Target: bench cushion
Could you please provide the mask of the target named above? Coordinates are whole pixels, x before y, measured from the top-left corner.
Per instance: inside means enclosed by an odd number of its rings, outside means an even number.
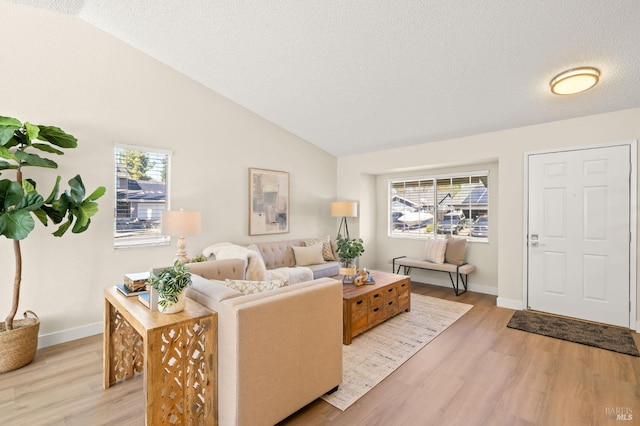
[[[405,266],[415,268],[432,270],[455,273],[458,272],[461,274],[468,274],[475,271],[475,266],[470,264],[465,264],[460,266],[448,263],[444,263],[440,264],[413,258],[403,257],[395,260],[395,266]]]

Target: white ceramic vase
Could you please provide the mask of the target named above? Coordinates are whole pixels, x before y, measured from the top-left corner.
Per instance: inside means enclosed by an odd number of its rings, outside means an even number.
[[[185,309],[187,296],[185,291],[184,291],[178,295],[178,301],[175,303],[168,302],[165,306],[158,304],[158,310],[165,314],[171,314],[180,312]]]

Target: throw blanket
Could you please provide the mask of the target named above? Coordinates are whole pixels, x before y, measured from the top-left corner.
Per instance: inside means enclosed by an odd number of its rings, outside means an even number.
[[[313,278],[313,271],[306,267],[281,267],[283,268],[278,268],[267,271],[268,279],[272,280],[275,279],[279,279],[286,280],[290,286],[291,285],[312,280]]]
[[[206,247],[203,251],[204,257],[209,257],[213,254],[216,259],[242,259],[247,261],[246,279],[254,281],[263,281],[267,279],[267,273],[264,261],[260,253],[245,247],[226,242],[222,242]]]

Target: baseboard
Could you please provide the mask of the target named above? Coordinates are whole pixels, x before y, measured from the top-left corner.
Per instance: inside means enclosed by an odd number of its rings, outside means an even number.
[[[498,297],[497,300],[496,305],[499,307],[517,310],[521,310],[525,308],[522,300],[510,299],[505,298],[501,297]]]
[[[39,336],[38,341],[38,349],[63,343],[103,333],[104,329],[103,322],[99,322],[75,328]]]
[[[474,292],[491,295],[497,296],[497,288],[492,286],[488,286],[480,284],[473,284],[473,283],[468,286],[468,290]],[[423,284],[427,284],[450,288],[453,290],[452,284],[448,281],[438,281],[430,279],[429,282],[426,282],[412,277],[411,280],[413,282]],[[461,282],[460,285],[461,292],[464,288]]]

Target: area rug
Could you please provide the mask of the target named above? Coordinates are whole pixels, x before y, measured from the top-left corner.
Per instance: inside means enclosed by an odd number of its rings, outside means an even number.
[[[506,327],[512,328],[595,347],[634,356],[640,356],[636,345],[629,330],[617,327],[603,325],[526,311],[516,311]]]
[[[411,311],[402,313],[354,338],[350,345],[343,345],[343,380],[336,392],[321,398],[343,411],[355,402],[427,344],[471,309],[471,305],[411,293]]]

